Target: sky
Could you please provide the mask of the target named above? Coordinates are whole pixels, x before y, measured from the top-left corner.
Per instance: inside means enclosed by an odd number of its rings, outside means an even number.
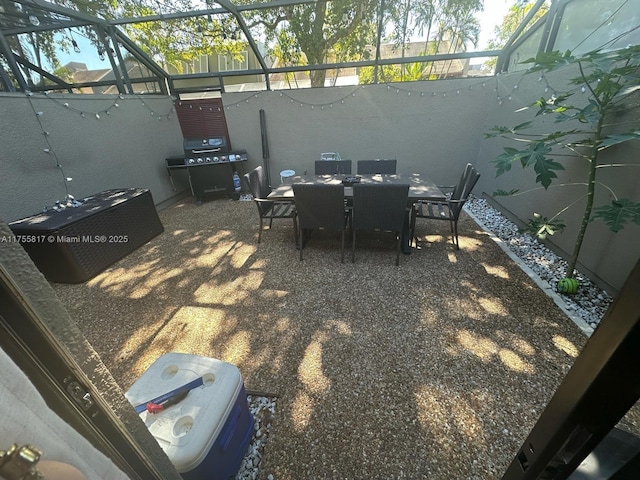
[[[494,28],[502,23],[502,20],[507,13],[509,9],[515,2],[514,0],[484,0],[484,12],[478,15],[481,26],[481,31],[479,39],[478,48],[480,50],[486,49],[488,42],[493,36]]]

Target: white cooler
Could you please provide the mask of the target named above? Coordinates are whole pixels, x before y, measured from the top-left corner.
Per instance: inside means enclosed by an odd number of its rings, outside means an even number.
[[[145,409],[139,415],[183,478],[190,480],[206,479],[225,480],[236,475],[242,462],[253,433],[254,420],[249,410],[244,385],[240,372],[234,365],[210,358],[177,353],[169,353],[159,357],[125,394],[130,403],[140,412],[148,402],[189,384],[198,386],[192,388],[183,400],[157,413],[150,413]]]

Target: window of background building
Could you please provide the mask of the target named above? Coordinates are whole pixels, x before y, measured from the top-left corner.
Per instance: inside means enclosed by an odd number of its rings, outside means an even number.
[[[248,51],[239,52],[242,58],[243,59],[239,60],[232,55],[222,54],[218,54],[218,71],[223,72],[229,71],[244,70],[248,69]]]

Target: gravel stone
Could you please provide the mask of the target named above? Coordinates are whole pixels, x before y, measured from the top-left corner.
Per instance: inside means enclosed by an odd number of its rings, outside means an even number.
[[[340,237],[331,232],[313,232],[301,263],[293,241],[292,221],[274,221],[272,228],[265,227],[260,245],[257,241],[258,216],[253,201],[209,200],[198,206],[190,198],[158,213],[166,231],[89,281],[78,285],[51,284],[61,301],[124,391],[162,354],[173,351],[218,358],[238,366],[250,395],[249,404],[258,425],[238,478],[292,480],[307,478],[355,479],[494,479],[500,478],[589,337],[533,278],[493,240],[496,234],[484,230],[465,212],[459,222],[460,250],[454,249],[446,222],[418,221],[419,247],[395,265],[395,238],[381,233],[359,234],[355,262],[340,263]],[[555,258],[490,211],[506,241],[535,254],[537,266],[549,265],[551,285],[556,275]],[[609,301],[607,294],[597,291],[588,305],[575,303],[596,324]],[[482,207],[474,201],[474,217]],[[627,422],[637,430],[635,419]]]

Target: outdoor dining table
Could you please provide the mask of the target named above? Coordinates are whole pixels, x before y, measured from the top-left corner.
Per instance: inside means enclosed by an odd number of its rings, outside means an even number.
[[[313,175],[295,176],[287,178],[278,186],[274,188],[267,198],[276,201],[294,201],[293,184],[298,183],[333,184],[342,184],[345,179],[359,178],[359,183],[366,184],[409,184],[408,207],[418,200],[426,200],[439,201],[447,199],[445,195],[436,184],[423,175],[417,174],[362,174],[360,175]],[[402,243],[403,253],[410,254],[412,249],[409,228],[409,217],[407,214]],[[345,199],[353,198],[353,188],[348,182],[345,186]]]

